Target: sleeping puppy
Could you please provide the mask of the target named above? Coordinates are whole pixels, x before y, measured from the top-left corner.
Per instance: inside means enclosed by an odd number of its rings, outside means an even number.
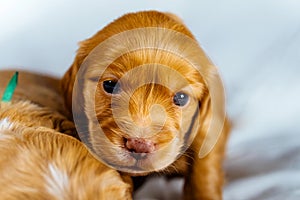
[[[224,155],[226,142],[230,127],[224,111],[224,98],[223,89],[216,69],[197,43],[194,37],[178,17],[172,14],[153,11],[147,11],[124,15],[107,26],[90,38],[80,43],[80,47],[71,68],[67,71],[62,80],[62,89],[66,105],[73,116],[80,138],[97,158],[109,165],[134,177],[144,176],[154,174],[164,174],[169,176],[180,175],[185,176],[184,199],[222,199],[222,190],[223,180],[222,163]]]
[[[51,86],[56,86],[48,84],[43,89],[42,85],[52,79],[38,75],[21,72],[19,84],[14,99],[8,102],[4,101],[4,94],[0,106],[0,186],[1,188],[0,193],[1,199],[12,199],[10,200],[23,199],[37,200],[44,199],[80,199],[84,200],[93,199],[131,199],[131,188],[130,179],[125,176],[122,177],[117,171],[107,167],[93,157],[82,144],[82,143],[73,137],[66,135],[73,132],[74,125],[65,117],[50,107],[56,107],[59,103],[52,102],[50,98],[45,102],[42,97],[35,96],[46,90],[51,91]],[[20,91],[25,87],[30,87],[30,84],[22,85],[29,76],[32,80],[31,84],[40,82],[37,87],[41,90],[34,91],[33,98],[40,103],[40,105],[22,97]],[[11,77],[12,72],[7,71],[5,72],[1,71],[2,78]],[[7,83],[1,84],[1,91],[3,91]],[[55,93],[46,95],[53,98]],[[42,103],[49,106],[41,106]],[[64,134],[57,131],[65,132]]]

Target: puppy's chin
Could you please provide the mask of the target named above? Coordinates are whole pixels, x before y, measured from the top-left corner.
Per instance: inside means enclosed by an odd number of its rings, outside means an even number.
[[[175,156],[165,156],[164,158],[164,153],[159,152],[155,152],[147,155],[143,155],[143,158],[138,158],[135,156],[129,155],[127,156],[123,159],[117,160],[118,158],[111,160],[112,163],[115,163],[111,166],[113,167],[120,171],[126,172],[128,174],[132,176],[143,176],[148,174],[152,172],[156,172],[161,171],[174,162],[177,158],[176,154],[173,155]],[[123,152],[119,153],[122,154]]]

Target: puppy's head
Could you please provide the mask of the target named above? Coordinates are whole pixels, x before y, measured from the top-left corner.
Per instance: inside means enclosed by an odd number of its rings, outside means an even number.
[[[63,88],[65,92],[66,102],[70,108],[70,100],[73,99],[73,115],[82,140],[90,149],[93,154],[109,165],[134,174],[142,174],[152,171],[158,171],[172,164],[189,146],[196,135],[207,130],[207,125],[210,121],[209,108],[209,91],[204,77],[210,78],[214,76],[210,61],[195,41],[192,35],[178,19],[171,15],[155,12],[143,12],[124,16],[109,25],[90,39],[82,43],[81,47],[73,65],[63,78]]]

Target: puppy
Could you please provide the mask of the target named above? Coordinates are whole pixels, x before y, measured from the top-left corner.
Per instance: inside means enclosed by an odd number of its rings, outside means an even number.
[[[164,174],[169,176],[180,175],[185,176],[184,199],[222,199],[222,191],[223,179],[222,164],[228,134],[230,127],[223,108],[224,100],[223,90],[212,91],[220,86],[220,80],[217,75],[216,69],[197,43],[193,35],[176,15],[172,14],[153,11],[146,11],[124,15],[107,26],[90,38],[80,43],[80,47],[73,63],[62,79],[61,84],[66,106],[73,115],[80,138],[100,160],[117,169],[125,172],[134,177],[156,174]]]
[[[44,93],[48,95],[47,102],[43,101],[44,97],[36,96],[46,91],[51,91],[51,85],[54,92],[55,85],[45,84],[49,79],[55,83],[55,79],[44,77],[39,75],[21,72],[20,79],[14,98],[9,102],[1,102],[0,107],[0,186],[1,188],[0,193],[1,199],[33,199],[67,199],[71,200],[76,199],[131,199],[131,188],[130,179],[125,176],[121,176],[117,171],[107,167],[94,158],[83,145],[79,140],[65,134],[73,133],[74,125],[65,117],[50,107],[56,107],[59,103],[59,95],[56,103],[51,101],[56,96],[56,92],[50,93]],[[39,104],[27,99],[21,95],[22,88],[30,87],[29,83],[34,83],[33,87],[39,88],[41,90],[33,90],[34,95],[26,94],[40,103]],[[0,72],[1,78],[11,77],[12,72],[7,71],[5,72]],[[1,87],[0,91],[4,91],[6,84],[1,83]],[[28,85],[20,85],[27,81]],[[43,106],[40,104],[49,105],[49,107]],[[31,77],[31,82],[27,78]],[[57,131],[65,132],[64,134]]]

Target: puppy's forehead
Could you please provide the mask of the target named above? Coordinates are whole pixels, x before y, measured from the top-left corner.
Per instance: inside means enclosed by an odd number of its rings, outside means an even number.
[[[193,87],[198,87],[199,91],[203,90],[205,84],[201,75],[194,67],[183,58],[173,54],[172,53],[159,50],[144,49],[142,50],[131,52],[123,55],[114,61],[105,71],[102,78],[106,79],[109,78],[114,77],[118,80],[127,81],[125,82],[135,84],[142,83],[157,83],[169,87],[173,90],[180,90],[188,86]]]

